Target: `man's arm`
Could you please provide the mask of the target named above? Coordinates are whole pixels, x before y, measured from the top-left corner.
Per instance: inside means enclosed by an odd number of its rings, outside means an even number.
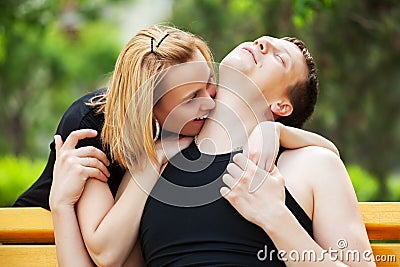
[[[367,250],[371,250],[356,198],[344,166],[336,155],[322,148],[310,147],[286,152],[281,157],[278,164],[283,173],[289,167],[296,176],[288,179],[303,179],[302,183],[305,187],[310,186],[313,195],[314,205],[312,213],[314,241],[309,235],[290,211],[285,204],[285,180],[276,167],[270,174],[259,168],[245,157],[239,154],[234,157],[234,164],[228,165],[228,174],[223,177],[224,181],[230,188],[222,188],[221,192],[224,196],[243,217],[263,228],[273,241],[278,250],[283,250],[288,253],[294,250],[301,254],[306,251],[310,251],[319,257],[315,260],[298,260],[292,261],[287,256],[286,266],[347,266],[375,266],[373,262],[363,259],[359,261],[346,261],[346,259],[335,259],[324,253],[330,249],[338,249],[338,241],[344,239],[348,243],[347,247],[343,247],[343,253],[354,250],[362,253]],[[252,182],[257,182],[256,186],[251,186]],[[257,189],[249,193],[249,188]]]
[[[334,144],[329,140],[322,136],[312,132],[293,127],[287,126],[280,124],[280,142],[283,147],[291,149],[299,148],[309,146],[318,146],[330,150],[338,156],[340,156],[338,150]]]
[[[326,250],[332,249],[350,257],[343,259],[345,263],[351,266],[375,266],[374,262],[367,262],[372,259],[372,254],[370,259],[363,259],[365,252],[368,257],[368,252],[372,252],[365,227],[359,207],[357,198],[349,176],[345,167],[342,161],[332,153],[324,149],[315,147],[310,147],[292,151],[286,151],[279,162],[280,168],[290,168],[294,165],[297,170],[307,174],[306,179],[310,185],[313,193],[314,202],[313,209],[313,224],[314,238],[317,243]],[[351,251],[357,251],[361,260],[352,259]]]

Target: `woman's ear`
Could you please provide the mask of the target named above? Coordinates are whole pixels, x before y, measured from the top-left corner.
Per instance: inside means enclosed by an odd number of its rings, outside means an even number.
[[[291,103],[286,101],[276,101],[278,102],[273,102],[270,107],[270,108],[272,112],[276,118],[289,116],[293,111],[293,107]]]

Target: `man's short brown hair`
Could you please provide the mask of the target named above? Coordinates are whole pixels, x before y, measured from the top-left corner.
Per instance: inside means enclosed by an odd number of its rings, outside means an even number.
[[[318,81],[317,70],[315,62],[307,48],[304,43],[300,40],[296,38],[288,37],[281,38],[282,39],[293,43],[298,46],[302,53],[305,59],[306,64],[308,68],[308,74],[305,80],[300,81],[293,85],[288,87],[286,92],[293,106],[293,112],[288,116],[278,118],[277,120],[285,125],[300,128],[302,128],[304,124],[311,116],[314,110],[318,95]]]

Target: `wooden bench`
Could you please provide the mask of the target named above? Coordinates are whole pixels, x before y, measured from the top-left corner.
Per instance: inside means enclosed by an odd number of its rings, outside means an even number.
[[[56,252],[55,248],[51,216],[50,212],[41,208],[0,208],[0,267],[7,266],[13,267],[26,266],[34,267],[37,266],[57,266]],[[400,266],[400,202],[365,202],[359,204],[377,262],[377,266]]]

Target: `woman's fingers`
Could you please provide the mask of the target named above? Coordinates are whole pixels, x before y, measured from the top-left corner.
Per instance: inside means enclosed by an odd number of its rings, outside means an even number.
[[[163,138],[159,141],[157,141],[156,146],[158,157],[161,164],[165,163],[172,158],[182,150],[188,147],[191,143],[193,139],[192,137],[182,137],[178,138],[178,136],[168,136],[170,137]]]
[[[278,153],[279,147],[280,128],[279,127],[280,124],[272,121],[263,121],[255,127],[249,137],[248,143],[248,147],[245,147],[244,154],[259,167],[268,171],[272,168],[272,165],[275,161]]]
[[[270,171],[272,168],[274,163],[275,163],[278,153],[279,149],[279,144],[278,146],[274,145],[270,145],[263,153],[261,153],[260,159],[258,163],[258,166],[263,169],[267,171]]]
[[[98,158],[88,157],[81,157],[80,159],[79,157],[80,164],[85,167],[96,168],[100,170],[107,178],[108,176],[109,178],[110,174],[107,168],[104,164],[104,163],[97,159]]]
[[[262,153],[263,143],[262,134],[260,125],[257,125],[253,130],[250,135],[248,139],[248,141],[244,147],[243,152],[243,154],[247,155],[249,159],[258,165]]]
[[[179,145],[181,149],[181,150],[185,149],[193,142],[193,138],[191,137],[181,137],[179,140]]]

